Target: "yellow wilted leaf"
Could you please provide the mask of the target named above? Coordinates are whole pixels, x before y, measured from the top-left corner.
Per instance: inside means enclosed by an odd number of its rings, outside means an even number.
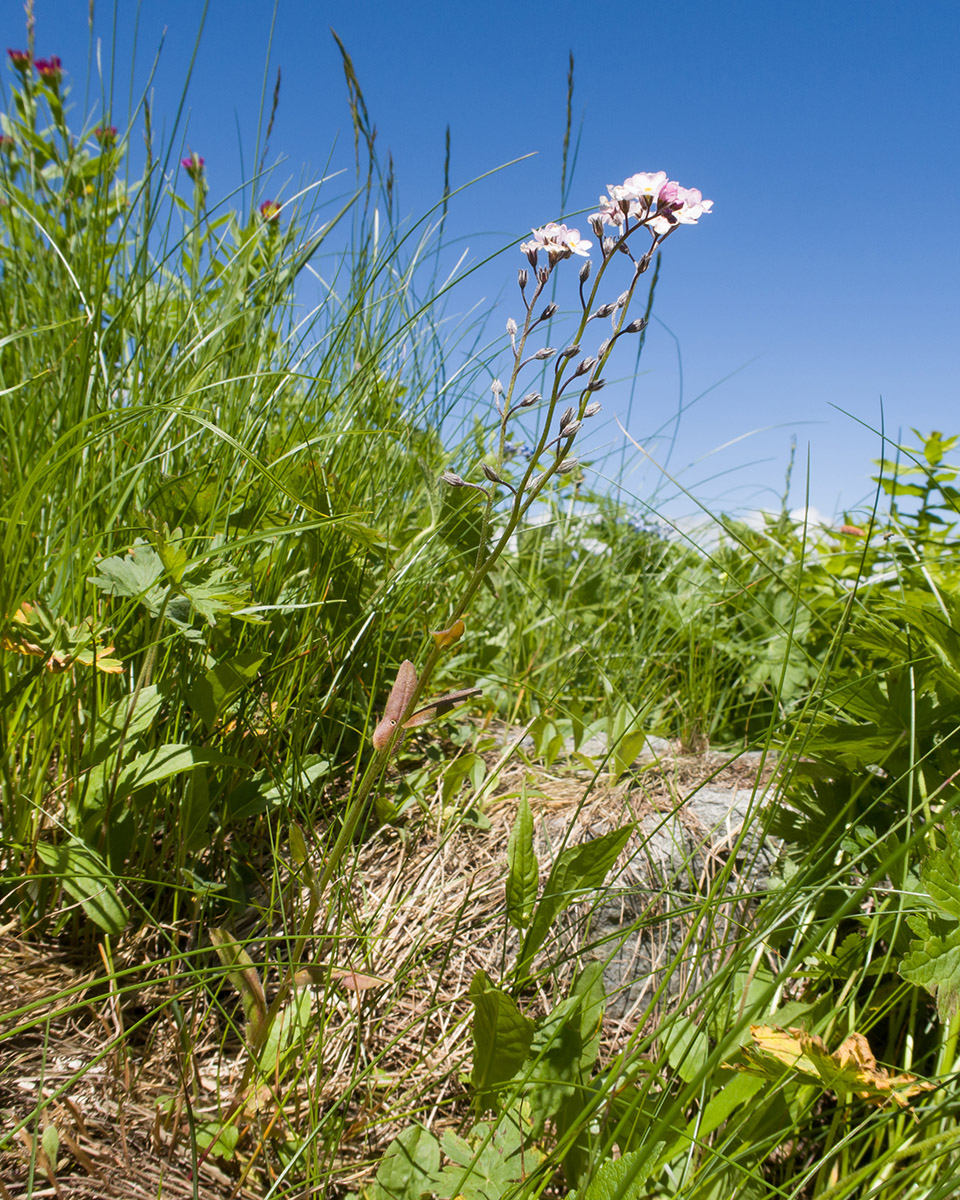
[[[462,637],[465,630],[465,625],[462,618],[458,618],[449,628],[438,631],[432,631],[432,635],[438,647],[445,648],[456,643]]]
[[[785,1066],[812,1081],[818,1082],[840,1097],[851,1093],[868,1102],[881,1107],[889,1101],[906,1108],[910,1098],[935,1088],[934,1084],[921,1081],[911,1074],[892,1074],[878,1065],[866,1038],[860,1033],[850,1034],[833,1054],[829,1052],[822,1038],[801,1029],[756,1025],[750,1028],[755,1046],[744,1048],[749,1065],[744,1069],[773,1079],[780,1075],[779,1067]]]

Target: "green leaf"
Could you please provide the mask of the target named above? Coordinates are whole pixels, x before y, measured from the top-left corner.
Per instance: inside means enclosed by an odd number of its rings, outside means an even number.
[[[603,983],[603,963],[597,962],[588,965],[577,979],[569,997],[560,1002],[539,1024],[531,1048],[532,1062],[522,1070],[535,1129],[541,1133],[545,1123],[579,1095],[586,1105],[591,1074],[598,1053],[605,1002]]]
[[[909,950],[900,963],[899,974],[907,981],[923,987],[935,996],[941,1020],[946,1020],[960,1010],[960,927],[957,922],[960,910],[960,822],[949,817],[944,826],[945,846],[930,853],[921,866],[920,877],[932,902],[926,913],[918,913],[908,919],[910,926],[917,937],[911,941]]]
[[[658,1142],[634,1151],[630,1151],[617,1160],[608,1160],[603,1163],[582,1194],[577,1193],[578,1200],[631,1200],[639,1200],[646,1190],[645,1184],[651,1173],[657,1156],[664,1143]]]
[[[514,1000],[506,993],[493,987],[487,975],[481,970],[474,975],[469,993],[474,1005],[473,1034],[473,1067],[471,1081],[481,1103],[486,1101],[490,1094],[505,1085],[518,1071],[529,1055],[536,1023],[522,1014]]]
[[[221,661],[209,670],[202,679],[187,690],[188,701],[203,721],[208,731],[212,730],[216,722],[233,699],[254,680],[266,656],[250,652]]]
[[[565,848],[558,856],[550,873],[523,944],[517,971],[522,975],[529,967],[530,962],[543,944],[556,917],[571,904],[582,898],[584,894],[600,888],[634,829],[632,823],[578,846]]]
[[[76,838],[55,846],[43,842],[37,844],[36,853],[40,860],[60,881],[64,890],[73,900],[77,901],[88,918],[107,933],[116,937],[122,932],[129,919],[128,911],[120,899],[113,876],[102,859],[90,846]]]
[[[208,931],[210,939],[222,964],[227,968],[227,977],[240,994],[246,1021],[246,1036],[249,1045],[258,1045],[264,1034],[267,1014],[266,999],[257,969],[244,947],[227,931],[218,927],[210,927]]]
[[[148,592],[164,573],[163,563],[153,547],[139,538],[126,555],[109,557],[97,563],[97,573],[87,580],[99,589],[115,596],[140,598]]]
[[[693,1016],[683,1016],[674,1019],[665,1035],[667,1060],[685,1082],[691,1082],[700,1075],[709,1055],[709,1039],[706,1032],[697,1022]]]
[[[438,1175],[433,1186],[439,1197],[469,1200],[497,1200],[516,1193],[513,1185],[526,1178],[535,1170],[542,1157],[524,1136],[525,1130],[520,1127],[518,1114],[511,1109],[495,1126],[479,1122],[471,1131],[469,1139],[465,1139],[448,1130],[443,1133],[442,1144],[444,1152],[452,1161]]]
[[[243,761],[210,748],[176,743],[162,745],[137,756],[121,770],[117,790],[118,797],[126,797],[143,788],[167,778],[193,770],[202,765],[220,766],[225,765],[241,768],[248,766]]]
[[[523,932],[529,924],[536,901],[539,879],[539,864],[534,850],[532,813],[528,801],[524,795],[518,807],[515,823],[509,837],[507,850],[508,876],[506,884],[506,908],[508,921],[519,931]]]
[[[947,1020],[960,1009],[960,929],[954,924],[948,928],[938,930],[924,916],[911,918],[910,926],[919,936],[911,941],[910,950],[901,961],[899,971],[902,978],[924,988],[936,998],[938,1011],[942,1020]]]
[[[389,1146],[379,1166],[373,1186],[373,1200],[420,1200],[421,1194],[432,1190],[439,1172],[440,1162],[440,1148],[436,1137],[420,1125],[413,1125],[404,1130]]]

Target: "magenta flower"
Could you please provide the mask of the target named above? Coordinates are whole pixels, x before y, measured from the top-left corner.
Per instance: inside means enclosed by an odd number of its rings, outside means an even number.
[[[269,199],[262,201],[259,207],[259,211],[262,219],[266,222],[273,222],[277,221],[281,210],[281,205],[276,201]]]
[[[591,242],[581,238],[578,229],[570,229],[565,225],[551,222],[541,228],[533,230],[533,240],[520,245],[520,249],[527,257],[532,267],[536,267],[538,253],[541,249],[547,253],[551,267],[561,260],[568,258],[573,254],[586,257],[592,247]]]
[[[181,165],[189,177],[196,183],[201,182],[204,169],[205,159],[194,152],[191,152],[190,156],[181,160]]]
[[[31,66],[32,60],[29,52],[15,49],[8,49],[7,53],[14,68],[24,74],[28,72]]]
[[[118,131],[116,126],[111,125],[109,126],[97,126],[94,131],[94,136],[99,143],[105,147],[111,147],[116,143]]]
[[[35,66],[38,73],[43,80],[51,85],[55,86],[62,80],[62,64],[59,56],[54,55],[47,59],[39,59],[35,61]]]

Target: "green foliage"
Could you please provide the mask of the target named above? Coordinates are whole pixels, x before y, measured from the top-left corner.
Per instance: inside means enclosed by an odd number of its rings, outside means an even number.
[[[960,823],[953,816],[946,821],[944,848],[928,855],[921,865],[920,878],[930,902],[927,911],[913,914],[908,919],[911,928],[916,936],[900,964],[900,974],[909,981],[925,988],[935,996],[940,1017],[945,1021],[957,1013],[960,1002],[960,875]]]

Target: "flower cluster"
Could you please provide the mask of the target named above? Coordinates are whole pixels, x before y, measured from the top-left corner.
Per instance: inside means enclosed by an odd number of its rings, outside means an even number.
[[[14,68],[25,75],[30,69],[32,65],[32,60],[30,52],[16,49],[8,49],[7,53]]]
[[[666,172],[638,173],[625,180],[622,185],[608,185],[608,195],[599,199],[599,211],[590,217],[591,228],[601,238],[604,225],[624,231],[631,219],[647,226],[655,237],[663,237],[679,224],[696,224],[700,216],[711,211],[713,202],[702,198],[700,190],[683,188],[675,181],[668,180]]]
[[[62,64],[59,56],[54,55],[47,59],[37,59],[34,64],[38,73],[43,80],[51,85],[56,86],[62,80]]]
[[[264,222],[277,222],[281,210],[281,206],[277,201],[270,199],[266,199],[259,205],[259,213]]]
[[[187,174],[196,184],[202,181],[205,159],[194,152],[191,152],[190,156],[182,159],[180,164]]]
[[[94,136],[99,143],[106,148],[112,147],[116,143],[118,131],[116,126],[111,125],[109,126],[97,126],[94,131]]]
[[[538,255],[541,250],[547,253],[551,267],[574,254],[586,257],[593,244],[580,237],[579,230],[569,228],[565,225],[551,222],[541,228],[532,230],[534,240],[521,244],[520,249],[527,257],[532,267],[536,268]]]

